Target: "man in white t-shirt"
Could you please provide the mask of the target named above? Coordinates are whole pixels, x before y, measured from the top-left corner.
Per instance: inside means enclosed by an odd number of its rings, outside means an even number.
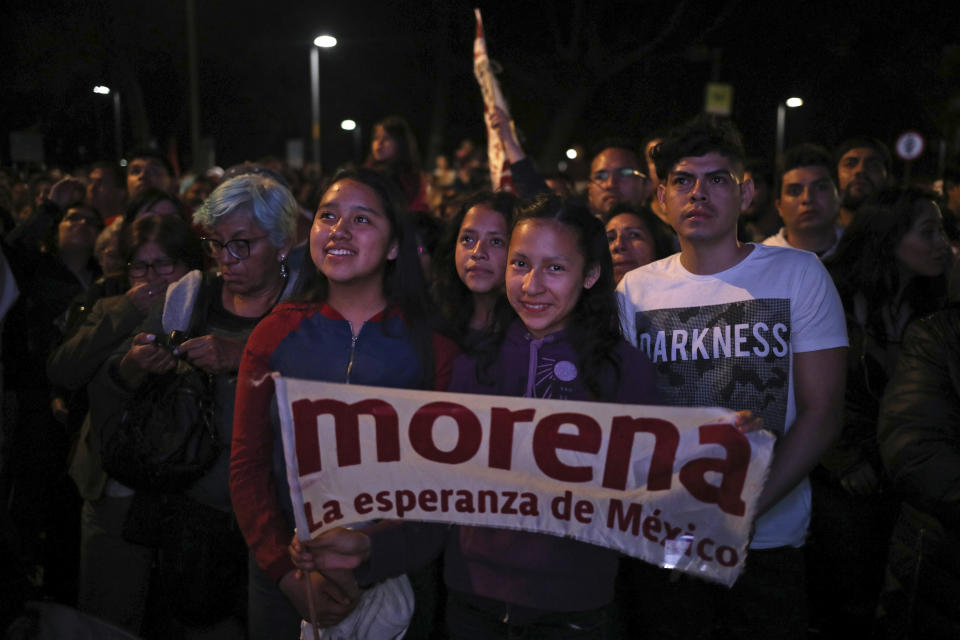
[[[780,187],[776,207],[784,225],[777,233],[763,240],[763,245],[800,249],[816,253],[822,260],[832,254],[842,233],[842,228],[836,225],[840,211],[839,196],[832,175],[832,157],[827,150],[817,145],[806,143],[789,149],[784,155],[784,165],[779,181]]]
[[[680,406],[715,406],[752,410],[779,437],[768,479],[758,500],[755,532],[744,572],[731,590],[687,577],[666,580],[660,571],[642,578],[650,595],[640,607],[646,637],[709,638],[715,622],[724,626],[731,637],[770,638],[804,638],[806,632],[803,545],[810,515],[810,493],[807,475],[839,433],[841,426],[847,340],[843,311],[837,292],[819,260],[809,253],[746,243],[737,240],[737,217],[753,196],[753,184],[743,178],[743,148],[734,126],[703,119],[686,125],[662,142],[655,155],[658,174],[664,178],[656,193],[679,240],[681,252],[628,273],[618,286],[624,334],[628,340],[648,353],[658,371],[660,391],[669,404]]]

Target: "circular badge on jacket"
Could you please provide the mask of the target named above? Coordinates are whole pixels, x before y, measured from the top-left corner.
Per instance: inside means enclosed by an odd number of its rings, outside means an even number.
[[[567,361],[558,361],[554,366],[554,374],[558,380],[569,382],[573,380],[577,377],[578,371],[574,363]]]

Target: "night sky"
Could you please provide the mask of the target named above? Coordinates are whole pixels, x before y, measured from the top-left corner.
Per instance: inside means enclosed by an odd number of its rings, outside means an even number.
[[[806,106],[788,112],[787,145],[807,140],[832,145],[848,135],[870,133],[889,143],[904,129],[921,131],[931,147],[946,137],[951,155],[960,151],[960,2],[804,2],[558,2],[482,2],[489,55],[503,67],[500,82],[529,152],[547,163],[551,145],[590,144],[609,135],[640,139],[653,130],[680,123],[702,109],[705,83],[714,78],[734,85],[733,117],[742,130],[750,154],[773,155],[776,104],[791,95],[802,96]],[[214,139],[217,163],[224,166],[269,155],[283,156],[286,140],[310,135],[309,52],[313,36],[326,31],[340,39],[336,49],[321,51],[324,160],[327,168],[353,157],[352,135],[339,131],[339,121],[350,117],[362,125],[365,149],[373,121],[395,112],[408,118],[417,133],[422,152],[450,152],[464,136],[483,142],[480,95],[472,72],[473,4],[462,0],[407,2],[320,2],[196,0],[202,134]],[[174,139],[185,167],[189,162],[190,146],[185,2],[58,1],[5,3],[0,12],[0,88],[0,164],[10,164],[9,131],[29,130],[44,134],[46,162],[64,167],[113,155],[113,115],[109,99],[90,92],[95,83],[121,87],[124,98],[124,145],[131,148],[135,131],[146,131],[163,149]],[[567,134],[550,140],[550,130],[565,130],[555,118],[576,103]],[[922,158],[915,172],[935,172],[935,150]]]

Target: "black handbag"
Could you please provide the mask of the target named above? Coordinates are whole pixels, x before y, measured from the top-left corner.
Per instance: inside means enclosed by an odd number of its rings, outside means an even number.
[[[210,470],[221,450],[214,421],[215,403],[215,387],[212,375],[181,362],[176,372],[151,375],[128,402],[121,413],[118,427],[101,444],[102,466],[109,476],[134,489],[173,492],[184,490]]]
[[[100,450],[103,469],[111,477],[131,488],[145,491],[178,492],[186,489],[210,470],[222,449],[217,434],[215,421],[216,403],[216,384],[212,375],[181,361],[174,371],[166,374],[150,374],[124,406],[115,425],[103,430]],[[211,286],[206,277],[193,302],[189,335],[196,335],[203,325],[207,314]]]

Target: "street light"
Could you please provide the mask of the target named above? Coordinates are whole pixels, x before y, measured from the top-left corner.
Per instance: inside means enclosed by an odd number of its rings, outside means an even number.
[[[114,127],[115,141],[115,150],[116,158],[119,163],[122,159],[122,141],[121,120],[120,93],[118,90],[113,92]],[[93,93],[100,95],[107,95],[111,94],[111,90],[108,86],[98,85],[93,88]]]
[[[329,34],[320,34],[313,41],[314,47],[311,47],[310,54],[311,84],[312,112],[312,129],[311,133],[313,149],[313,160],[317,167],[318,172],[322,174],[321,157],[320,79],[319,48],[331,48],[337,45],[337,39]]]
[[[802,98],[796,97],[791,97],[777,105],[776,149],[775,161],[778,168],[782,159],[784,143],[786,110],[788,108],[796,108],[800,107],[804,104]]]
[[[361,139],[362,135],[362,126],[352,119],[346,119],[340,122],[340,128],[344,131],[352,132],[353,136],[354,156],[354,160],[358,162],[362,161],[362,143]]]

